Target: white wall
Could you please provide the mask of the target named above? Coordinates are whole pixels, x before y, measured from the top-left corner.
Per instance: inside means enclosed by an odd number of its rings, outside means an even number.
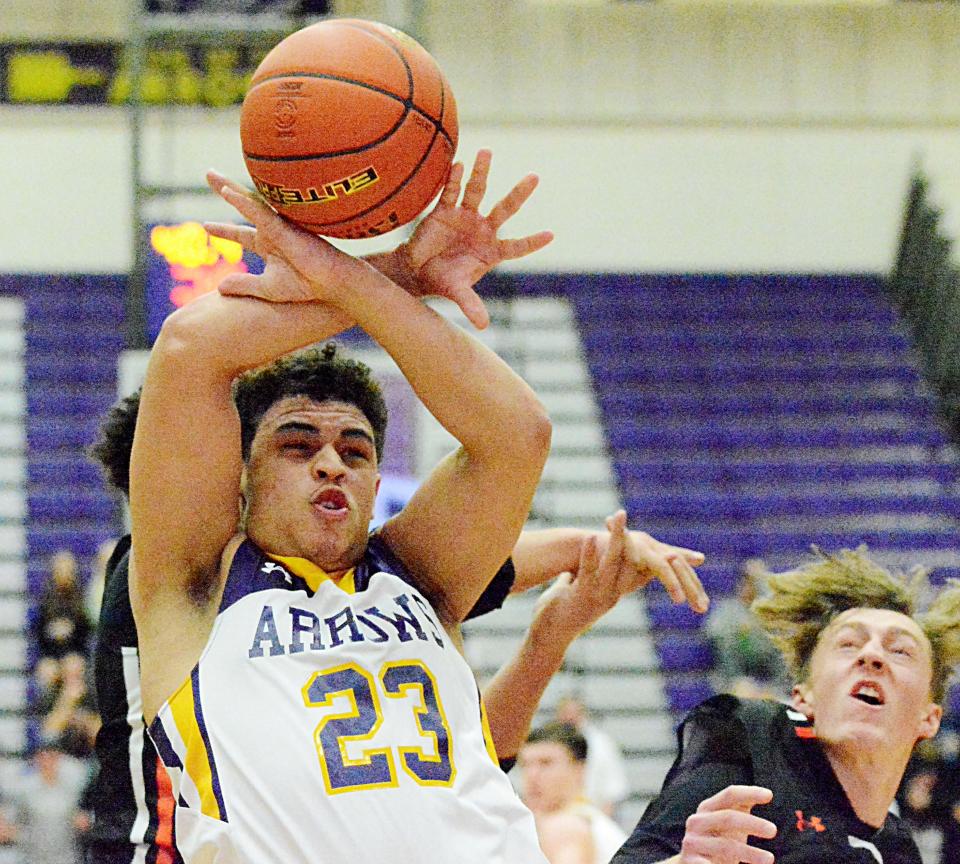
[[[948,231],[960,232],[960,8],[907,3],[894,7],[702,7],[638,4],[548,7],[538,3],[488,3],[429,3],[423,35],[450,78],[461,106],[461,157],[469,159],[479,145],[493,146],[496,155],[490,201],[529,169],[541,174],[541,187],[510,233],[550,227],[558,239],[522,267],[545,270],[733,271],[884,271],[892,261],[910,169],[918,159],[932,176],[935,194],[946,207]],[[130,156],[126,118],[121,110],[24,109],[0,107],[0,171],[5,213],[0,239],[0,272],[123,271],[130,267]],[[146,141],[152,180],[197,183],[208,165],[243,177],[235,113],[161,113]],[[222,215],[207,201],[191,199],[157,215],[176,217]]]

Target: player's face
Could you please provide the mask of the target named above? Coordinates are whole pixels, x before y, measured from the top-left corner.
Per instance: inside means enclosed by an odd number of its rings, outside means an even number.
[[[522,799],[534,813],[551,812],[559,810],[573,802],[582,794],[583,766],[575,760],[569,750],[562,744],[552,741],[540,741],[524,745],[518,755],[518,764],[521,770],[522,784]]]
[[[808,680],[794,690],[793,705],[813,719],[817,736],[827,747],[869,749],[877,752],[908,753],[919,739],[932,737],[938,729],[941,709],[931,701],[932,656],[929,641],[916,622],[901,613],[877,609],[851,609],[839,615],[821,634],[811,659]]]
[[[329,572],[344,571],[357,563],[364,551],[379,479],[373,428],[361,410],[352,404],[334,401],[316,402],[305,396],[293,396],[277,401],[263,417],[252,443],[249,461],[244,471],[243,490],[246,502],[246,529],[249,536],[264,549],[275,554],[306,558]]]

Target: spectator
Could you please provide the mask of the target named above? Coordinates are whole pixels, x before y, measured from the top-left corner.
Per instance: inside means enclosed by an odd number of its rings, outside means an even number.
[[[757,580],[765,566],[760,559],[750,559],[745,562],[733,596],[721,599],[714,604],[706,622],[706,632],[713,648],[714,660],[714,685],[717,691],[730,693],[741,698],[764,698],[785,699],[788,689],[785,669],[780,655],[772,641],[760,626],[750,607],[757,597]]]
[[[560,700],[555,713],[555,721],[570,724],[585,737],[588,746],[586,759],[585,792],[587,800],[609,816],[614,816],[617,805],[627,797],[629,788],[623,757],[619,747],[609,735],[590,721],[588,710],[583,700],[571,695]]]
[[[28,771],[17,779],[10,791],[17,818],[17,839],[23,859],[30,864],[76,864],[79,860],[76,817],[79,798],[87,778],[87,768],[83,763],[67,755],[56,744],[43,740],[34,753]]]
[[[41,687],[47,688],[59,681],[61,661],[69,654],[77,654],[86,657],[90,628],[85,608],[83,592],[78,582],[78,568],[75,556],[69,550],[62,550],[52,556],[50,564],[50,578],[44,587],[32,633],[39,655],[36,672],[37,680]]]
[[[88,679],[89,667],[85,658],[78,654],[70,654],[61,659],[61,673],[57,683],[42,693],[35,708],[35,714],[41,718],[40,734],[43,739],[58,741],[64,751],[79,759],[85,759],[92,756],[94,741],[100,724],[91,683]]]
[[[621,846],[627,835],[605,814],[586,800],[584,783],[589,750],[586,738],[570,723],[551,723],[530,733],[518,756],[521,777],[522,799],[534,814],[541,846],[546,857],[553,864],[606,864]]]
[[[935,740],[938,745],[939,760],[937,782],[932,791],[931,796],[938,806],[940,817],[939,826],[943,833],[940,864],[956,864],[960,859],[960,718],[955,712],[946,717],[941,733]]]

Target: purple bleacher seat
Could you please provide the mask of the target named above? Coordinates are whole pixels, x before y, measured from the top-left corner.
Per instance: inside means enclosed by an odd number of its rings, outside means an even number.
[[[110,520],[115,514],[116,504],[105,492],[81,488],[57,487],[48,487],[40,491],[33,491],[28,496],[28,511],[31,519],[39,523],[47,522],[70,521],[78,519],[88,519],[104,521]]]
[[[648,598],[647,613],[651,627],[656,630],[698,630],[703,622],[703,616],[691,610],[689,606],[675,604],[669,601],[664,591],[662,598],[657,598],[657,602],[652,602]]]
[[[822,490],[804,491],[781,491],[776,488],[762,492],[733,489],[721,491],[695,486],[681,492],[658,491],[642,484],[624,488],[624,500],[628,510],[649,518],[657,517],[702,519],[709,518],[766,519],[779,516],[846,516],[884,513],[899,514],[956,515],[956,498],[938,492],[930,494],[851,493],[843,495],[826,495]]]
[[[28,460],[27,473],[28,484],[35,486],[49,485],[54,486],[85,486],[97,488],[103,486],[103,476],[98,466],[82,453],[73,452],[62,455],[52,455],[48,453],[41,459]]]
[[[99,385],[110,391],[115,387],[117,358],[113,356],[72,355],[61,352],[52,352],[43,354],[28,354],[26,368],[28,385],[39,384],[64,387],[72,385]]]
[[[78,557],[89,557],[94,555],[99,545],[107,540],[117,536],[117,532],[102,524],[81,523],[74,526],[62,523],[58,523],[52,526],[33,526],[28,536],[28,545],[30,560],[41,560],[54,553],[66,549],[72,550]]]
[[[896,461],[845,461],[838,459],[831,461],[778,460],[775,455],[765,455],[761,458],[741,459],[735,454],[722,460],[716,459],[715,454],[688,454],[681,458],[659,455],[644,461],[634,459],[627,453],[615,454],[615,467],[622,484],[674,483],[681,487],[690,483],[717,484],[725,486],[737,484],[822,482],[839,484],[867,480],[887,480],[891,481],[924,480],[952,485],[960,478],[957,464],[945,462]]]
[[[81,450],[94,442],[98,433],[100,422],[99,417],[78,419],[63,417],[52,418],[47,414],[27,417],[27,438],[29,447],[39,453],[67,449]]]
[[[67,351],[114,357],[122,350],[124,341],[122,332],[113,327],[95,327],[71,328],[43,326],[34,326],[26,329],[25,336],[27,350],[37,352],[38,354]]]
[[[677,715],[681,716],[686,714],[702,702],[715,694],[714,689],[706,678],[698,676],[679,678],[668,682],[665,686],[667,698],[672,711]]]
[[[677,634],[666,634],[657,638],[657,646],[663,670],[670,673],[701,671],[705,671],[713,668],[713,653],[709,644],[696,635],[688,632]]]
[[[862,393],[854,387],[839,402],[837,393],[774,392],[766,388],[717,389],[699,393],[691,390],[667,391],[661,388],[647,389],[626,386],[598,393],[598,403],[608,419],[633,418],[639,424],[652,423],[661,418],[688,417],[703,422],[713,422],[718,418],[752,419],[757,415],[782,415],[784,424],[806,422],[819,415],[835,416],[840,406],[848,416],[877,412],[908,412],[911,417],[921,416],[936,422],[935,406],[930,399],[918,393],[904,390],[895,395]]]
[[[956,531],[946,529],[938,530],[844,531],[839,528],[829,531],[812,532],[808,529],[784,530],[753,528],[734,530],[728,525],[712,525],[708,527],[682,527],[675,532],[663,533],[660,539],[699,549],[710,555],[721,554],[738,557],[806,554],[814,543],[826,551],[855,547],[862,543],[877,551],[956,550]],[[628,511],[628,515],[639,525],[643,522]]]
[[[813,353],[817,357],[830,356],[847,360],[860,354],[867,363],[873,357],[885,363],[890,354],[909,351],[909,343],[902,334],[884,330],[835,333],[828,330],[818,333],[792,333],[779,327],[761,328],[751,331],[719,329],[715,331],[662,329],[646,326],[641,329],[625,323],[588,322],[581,330],[581,338],[586,350],[605,352],[677,353],[684,356],[705,357],[719,353],[751,359],[781,360],[788,355]]]
[[[37,384],[29,389],[27,396],[27,410],[30,415],[70,415],[103,416],[114,402],[113,393],[100,390],[91,390],[87,388],[70,388],[59,385],[47,385]]]

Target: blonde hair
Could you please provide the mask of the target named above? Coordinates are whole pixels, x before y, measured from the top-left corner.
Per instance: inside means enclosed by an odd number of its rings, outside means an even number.
[[[951,673],[960,661],[960,581],[951,579],[923,612],[919,611],[921,599],[929,587],[925,571],[918,569],[909,574],[893,573],[871,559],[864,545],[855,550],[845,549],[833,554],[826,554],[815,548],[813,558],[796,569],[778,574],[766,574],[771,593],[753,602],[751,608],[782,653],[797,681],[806,681],[811,657],[821,634],[836,616],[851,608],[872,608],[892,610],[912,618],[928,638],[932,651],[931,691],[934,701],[942,702]]]

